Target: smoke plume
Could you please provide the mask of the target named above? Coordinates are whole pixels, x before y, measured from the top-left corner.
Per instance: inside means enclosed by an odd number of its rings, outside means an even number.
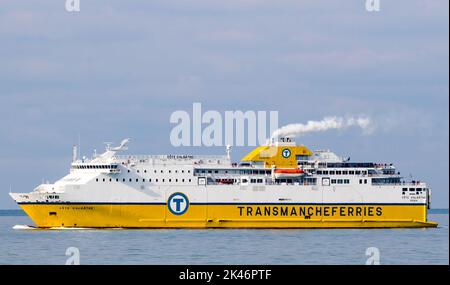
[[[314,132],[322,132],[327,131],[332,129],[341,130],[354,126],[360,127],[364,133],[371,133],[373,130],[370,118],[366,117],[361,117],[355,118],[353,117],[345,118],[333,116],[334,117],[326,117],[320,121],[309,121],[305,124],[297,123],[299,124],[290,124],[282,127],[278,129],[272,134],[271,139],[278,137],[291,137],[305,135],[303,134]]]

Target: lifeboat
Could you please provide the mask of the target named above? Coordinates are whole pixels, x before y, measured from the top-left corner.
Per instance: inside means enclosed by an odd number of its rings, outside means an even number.
[[[229,185],[234,184],[234,179],[216,179],[216,181],[215,179],[216,183],[220,184],[224,184]]]
[[[292,169],[277,169],[273,170],[274,175],[276,179],[295,178],[299,177],[304,175],[304,171],[300,169],[296,168],[294,169],[290,168]]]

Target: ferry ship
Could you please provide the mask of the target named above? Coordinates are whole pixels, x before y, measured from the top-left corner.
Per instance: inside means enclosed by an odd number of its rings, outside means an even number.
[[[305,146],[296,144],[293,138],[286,137],[255,148],[238,163],[233,163],[230,158],[231,147],[227,146],[225,154],[216,156],[196,155],[125,155],[120,152],[127,150],[128,138],[117,147],[107,146],[104,153],[88,158],[77,158],[77,146],[73,146],[73,157],[69,174],[52,184],[42,184],[29,193],[9,193],[39,228],[81,227],[90,228],[359,228],[436,227],[438,223],[427,221],[427,211],[430,207],[431,190],[426,183],[419,181],[405,181],[393,165],[367,162],[351,162],[349,158],[341,158],[329,150],[312,151]]]

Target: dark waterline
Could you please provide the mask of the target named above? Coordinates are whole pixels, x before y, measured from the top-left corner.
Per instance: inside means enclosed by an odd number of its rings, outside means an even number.
[[[0,209],[0,216],[26,216],[26,214],[23,210],[19,209]],[[449,214],[449,209],[431,209],[427,212],[430,214]]]

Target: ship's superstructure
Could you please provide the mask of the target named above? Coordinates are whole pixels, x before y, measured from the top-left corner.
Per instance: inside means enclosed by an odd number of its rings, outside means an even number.
[[[427,221],[427,210],[430,204],[431,190],[424,182],[414,181],[405,182],[392,164],[350,162],[349,158],[341,158],[330,151],[312,151],[303,145],[298,145],[290,138],[281,138],[276,142],[258,147],[243,158],[240,163],[232,163],[230,156],[231,147],[227,147],[226,155],[212,156],[198,155],[119,155],[118,153],[127,149],[128,140],[124,140],[119,147],[107,147],[104,153],[90,158],[77,159],[77,150],[75,146],[70,173],[53,184],[42,184],[29,193],[10,193],[12,197],[32,219],[38,227],[153,228],[171,227],[212,228],[216,227],[249,228],[311,228],[334,227],[434,227],[436,223]]]

